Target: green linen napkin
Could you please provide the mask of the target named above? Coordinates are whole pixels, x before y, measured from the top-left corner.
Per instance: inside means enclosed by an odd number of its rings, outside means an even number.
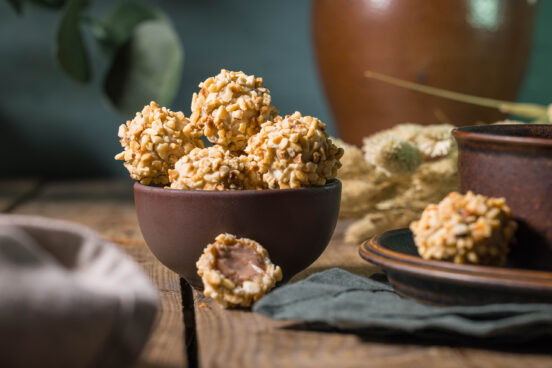
[[[309,323],[310,327],[323,326],[330,326],[341,330],[386,333],[395,333],[431,337],[458,335],[477,338],[522,342],[545,336],[552,336],[552,304],[496,304],[481,306],[467,306],[445,307],[429,306],[399,296],[387,282],[355,275],[341,269],[335,268],[312,275],[304,280],[276,289],[254,305],[253,311],[275,319],[299,321]]]

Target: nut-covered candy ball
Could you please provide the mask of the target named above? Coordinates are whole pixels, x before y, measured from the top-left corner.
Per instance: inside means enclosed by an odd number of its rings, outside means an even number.
[[[118,134],[124,151],[116,155],[115,159],[125,161],[124,165],[128,170],[132,178],[145,185],[154,184],[169,184],[168,172],[182,156],[197,147],[203,147],[203,142],[198,138],[201,134],[181,112],[174,112],[164,107],[160,107],[157,103],[151,102],[131,120],[120,126]]]
[[[316,118],[309,116],[302,116],[298,111],[284,118],[278,117],[272,122],[268,122],[263,125],[259,133],[251,137],[245,151],[257,166],[257,170],[261,173],[263,182],[267,188],[274,189],[296,188],[308,186],[322,186],[328,180],[336,177],[338,168],[342,165],[339,160],[343,154],[343,149],[336,146],[326,132],[326,125]]]
[[[234,72],[222,69],[219,74],[206,80],[198,85],[201,89],[198,94],[194,93],[191,106],[192,110],[191,121],[201,129],[209,141],[222,146],[232,151],[240,151],[245,148],[248,138],[259,131],[260,125],[277,114],[277,109],[271,105],[271,98],[269,90],[262,86],[262,78],[256,78],[252,75],[247,75],[242,72]]]
[[[425,259],[432,259],[448,261],[460,264],[504,265],[509,249],[509,244],[513,239],[517,225],[504,198],[496,198],[476,195],[470,191],[463,195],[453,191],[437,205],[429,205],[424,211],[419,221],[414,222],[410,225],[419,254]]]
[[[273,264],[269,258],[267,250],[256,241],[246,238],[238,238],[230,234],[220,234],[216,238],[214,243],[208,245],[197,262],[198,274],[202,279],[204,287],[204,295],[211,298],[220,303],[225,307],[248,306],[259,299],[275,286],[276,282],[282,280],[282,271],[280,267]]]
[[[239,156],[225,150],[220,146],[216,145],[211,147],[194,149],[189,153],[185,155],[175,164],[175,169],[169,170],[170,184],[170,188],[175,189],[202,190],[225,190],[254,189],[261,188],[260,180],[257,173],[249,168],[249,158],[245,155]]]

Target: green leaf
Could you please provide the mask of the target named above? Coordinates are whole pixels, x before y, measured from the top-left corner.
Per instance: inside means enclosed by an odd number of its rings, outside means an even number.
[[[17,14],[21,15],[22,13],[23,15],[24,0],[7,0],[9,4],[10,4]]]
[[[131,37],[117,52],[104,83],[104,91],[115,108],[124,114],[132,115],[153,99],[162,105],[169,105],[177,92],[183,64],[184,54],[180,41],[170,22],[165,18],[155,20],[144,21],[136,27]]]
[[[91,25],[94,34],[98,40],[101,48],[104,53],[109,56],[113,56],[116,52],[116,50],[129,40],[136,26],[144,21],[159,18],[159,15],[154,8],[142,3],[128,1],[119,4],[107,15],[101,19],[92,21]]]
[[[89,0],[69,0],[66,5],[57,32],[56,49],[55,53],[58,61],[65,73],[75,80],[82,82],[88,82],[91,78],[91,70],[87,52],[80,29],[80,22],[83,10]]]

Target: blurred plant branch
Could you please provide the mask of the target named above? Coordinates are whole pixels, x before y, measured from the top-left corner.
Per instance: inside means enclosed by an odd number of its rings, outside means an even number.
[[[94,18],[86,14],[92,0],[7,0],[17,14],[23,15],[29,3],[62,12],[55,39],[55,54],[56,60],[65,74],[76,82],[89,83],[92,79],[92,72],[90,64],[89,49],[82,34],[83,28],[87,27],[98,44],[103,56],[108,59],[109,67],[103,79],[103,92],[112,106],[121,113],[131,115],[151,100],[155,100],[162,105],[170,105],[178,89],[184,58],[184,50],[169,18],[160,10],[144,3],[132,1],[124,1],[114,5],[110,11],[102,17]]]
[[[551,123],[552,116],[549,112],[550,107],[542,105],[527,103],[518,103],[493,99],[474,96],[424,85],[407,81],[371,71],[365,71],[364,75],[366,78],[373,79],[403,88],[431,95],[463,102],[497,109],[501,112],[532,120],[531,123],[542,123],[546,124]]]

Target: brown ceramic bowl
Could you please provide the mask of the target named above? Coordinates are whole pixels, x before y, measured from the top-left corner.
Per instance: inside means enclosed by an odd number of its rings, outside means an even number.
[[[459,151],[458,165],[460,178],[460,190],[464,192],[471,190],[476,193],[496,197],[505,197],[519,225],[516,235],[518,243],[512,250],[512,258],[519,267],[546,270],[552,270],[552,125],[538,125],[516,124],[514,125],[494,125],[465,127],[454,129],[452,133],[458,143]]]
[[[144,238],[154,255],[166,266],[179,274],[197,289],[202,287],[195,264],[207,244],[212,243],[217,235],[225,232],[256,240],[268,250],[271,260],[282,268],[285,281],[307,267],[318,258],[326,247],[333,233],[338,217],[342,184],[337,180],[333,180],[324,186],[295,189],[275,190],[205,191],[177,190],[134,184],[135,202],[139,224]]]

